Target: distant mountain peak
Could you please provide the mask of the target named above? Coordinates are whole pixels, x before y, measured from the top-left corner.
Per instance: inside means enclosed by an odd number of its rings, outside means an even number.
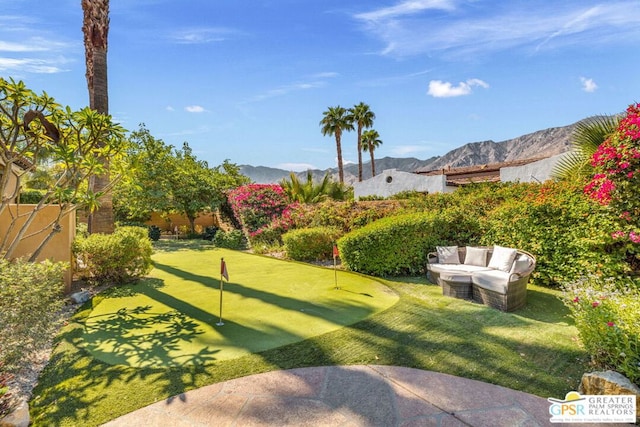
[[[491,140],[468,143],[450,151],[444,155],[422,160],[413,157],[403,158],[383,157],[374,161],[377,173],[390,169],[407,172],[414,172],[419,169],[423,171],[481,165],[529,159],[550,157],[571,150],[571,136],[579,122],[594,119],[590,117],[567,126],[550,128],[534,132],[515,138],[499,142]],[[290,171],[280,169],[261,166],[240,165],[240,172],[247,176],[257,183],[275,183],[289,177]],[[350,184],[357,182],[358,164],[344,165],[345,182]],[[324,170],[311,170],[314,179],[321,179],[326,173],[330,173],[337,181],[338,177],[337,167]],[[371,172],[370,161],[363,164],[363,179],[371,179]],[[300,172],[297,176],[306,177],[306,172]]]

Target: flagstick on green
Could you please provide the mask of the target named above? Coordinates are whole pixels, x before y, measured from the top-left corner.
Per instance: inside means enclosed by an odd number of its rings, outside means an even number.
[[[336,260],[339,255],[339,251],[337,245],[333,244],[333,253],[334,269],[334,273],[335,289],[340,289],[337,282],[337,262]]]
[[[226,264],[223,258],[221,258],[221,269],[220,286],[220,290],[219,313],[219,322],[215,324],[218,326],[223,326],[224,324],[222,317],[223,297],[223,283],[224,283],[223,279],[224,277],[227,281],[228,279],[228,273],[226,268]]]

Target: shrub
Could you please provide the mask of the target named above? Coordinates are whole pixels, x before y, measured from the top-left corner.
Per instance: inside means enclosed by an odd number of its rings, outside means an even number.
[[[3,372],[2,365],[0,363],[0,420],[11,412],[13,408],[12,395],[9,391],[8,384],[9,380],[12,378],[10,374]]]
[[[608,209],[590,202],[582,193],[580,188],[564,182],[560,183],[548,182],[542,185],[525,188],[517,197],[513,197],[490,212],[483,223],[482,243],[486,245],[498,244],[516,247],[530,252],[536,256],[537,262],[532,278],[537,284],[554,287],[564,283],[574,281],[587,274],[606,276],[614,276],[622,273],[626,270],[625,254],[620,245],[616,245],[606,231],[614,219]]]
[[[342,262],[351,270],[379,276],[415,275],[425,273],[428,252],[435,250],[436,245],[463,245],[472,244],[479,239],[479,223],[477,219],[466,215],[458,210],[448,210],[441,212],[408,214],[385,218],[353,231],[342,237],[338,242]]]
[[[283,235],[282,237],[287,255],[291,259],[303,261],[317,261],[331,259],[333,252],[333,245],[342,233],[339,229],[328,227],[317,227],[315,228],[309,228],[293,230]]]
[[[207,226],[204,231],[202,238],[204,240],[213,241],[214,238],[218,230],[218,227],[212,226]]]
[[[84,273],[85,277],[90,282],[97,285],[109,283],[116,284],[121,284],[134,281],[148,273],[152,267],[151,255],[152,251],[152,246],[148,236],[148,232],[145,228],[137,227],[119,227],[113,234],[107,235],[98,233],[92,234],[85,238],[79,238],[74,241],[73,252],[85,264]]]
[[[611,369],[623,374],[633,382],[640,385],[640,315],[640,290],[633,284],[614,279],[603,280],[591,277],[566,286],[563,295],[564,302],[570,310],[575,321],[581,342],[591,357],[591,361],[595,368],[601,370]]]
[[[0,318],[0,365],[7,371],[17,371],[22,363],[27,360],[30,353],[39,348],[49,340],[57,324],[57,313],[63,304],[62,293],[64,284],[63,279],[64,270],[69,266],[65,263],[55,263],[48,261],[40,263],[31,263],[20,259],[11,262],[0,258]]]
[[[233,230],[226,232],[222,230],[218,230],[214,237],[213,242],[216,247],[232,249],[237,250],[246,249],[246,242],[242,231],[238,230]]]
[[[161,229],[157,226],[152,224],[149,228],[148,233],[148,237],[153,241],[157,241],[160,239],[161,235]]]
[[[20,204],[38,204],[42,199],[46,192],[45,190],[31,189],[27,189],[25,190],[21,190],[20,195]]]

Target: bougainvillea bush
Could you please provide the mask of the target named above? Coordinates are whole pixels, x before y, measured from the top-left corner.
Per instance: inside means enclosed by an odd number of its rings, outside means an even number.
[[[584,190],[588,196],[603,205],[609,206],[619,217],[616,226],[611,232],[611,238],[623,245],[629,254],[628,262],[635,273],[640,272],[640,261],[637,256],[640,252],[640,192],[640,104],[632,104],[627,109],[626,114],[620,121],[614,133],[607,138],[598,148],[592,158],[592,165],[595,170],[595,174]]]
[[[640,315],[640,290],[621,279],[606,279],[590,277],[573,283],[565,287],[564,302],[570,310],[579,334],[580,339],[586,350],[591,356],[591,361],[595,369],[604,370],[609,369],[614,370],[624,375],[636,384],[640,384]]]
[[[282,187],[276,184],[250,184],[238,187],[228,193],[228,200],[234,214],[250,241],[254,242],[262,237],[277,238],[288,229],[288,223],[289,213],[292,208],[291,204]]]

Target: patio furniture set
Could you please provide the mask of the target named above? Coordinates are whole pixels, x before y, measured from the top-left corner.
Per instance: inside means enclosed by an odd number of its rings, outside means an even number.
[[[491,247],[472,247],[444,246],[436,247],[436,251],[428,254],[427,272],[429,280],[442,286],[443,295],[471,300],[504,311],[514,311],[526,305],[527,285],[531,274],[535,268],[536,261],[534,256],[522,250],[495,245]]]

